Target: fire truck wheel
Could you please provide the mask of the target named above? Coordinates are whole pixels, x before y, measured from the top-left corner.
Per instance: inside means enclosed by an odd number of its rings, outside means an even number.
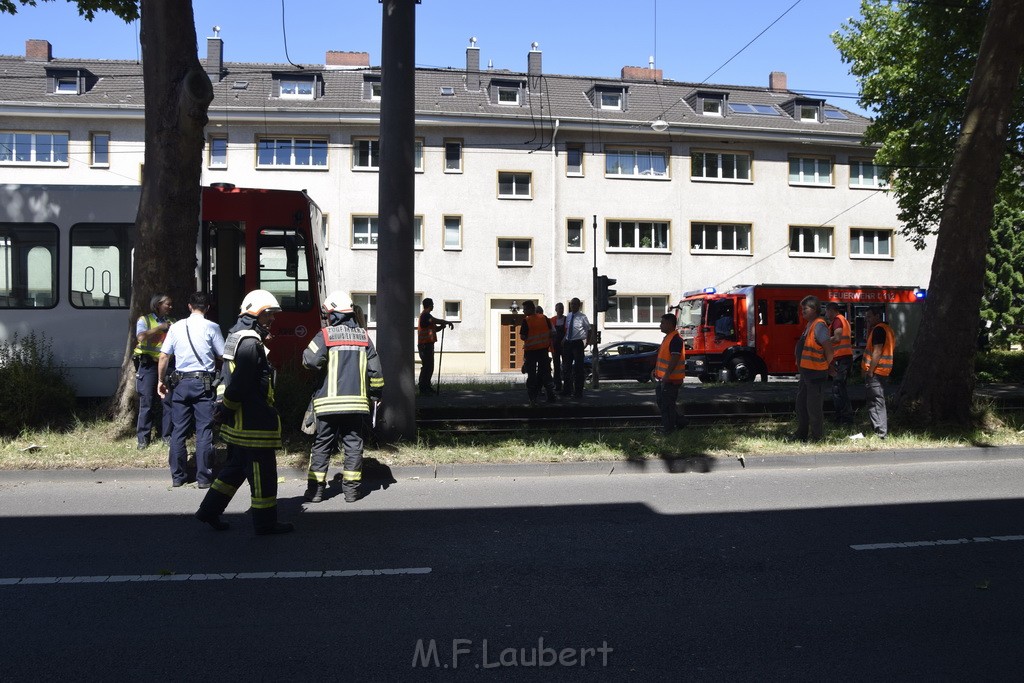
[[[731,359],[728,364],[730,379],[735,382],[750,382],[754,380],[757,374],[755,369],[748,359],[741,357]]]

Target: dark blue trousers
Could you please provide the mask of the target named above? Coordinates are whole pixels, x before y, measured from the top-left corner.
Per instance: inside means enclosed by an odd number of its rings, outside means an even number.
[[[156,361],[150,362],[140,361],[136,376],[136,387],[139,398],[139,410],[137,422],[137,440],[139,445],[148,445],[150,441],[150,434],[155,422],[158,409],[159,397],[157,393],[157,380],[158,370]],[[172,397],[170,393],[162,402],[162,413],[159,438],[167,438],[171,437],[172,411],[171,401]]]
[[[173,482],[183,482],[187,480],[187,472],[186,468],[187,456],[186,441],[194,425],[196,437],[196,479],[199,484],[212,484],[214,390],[205,391],[202,378],[181,379],[172,392],[172,431],[169,455],[169,464]]]

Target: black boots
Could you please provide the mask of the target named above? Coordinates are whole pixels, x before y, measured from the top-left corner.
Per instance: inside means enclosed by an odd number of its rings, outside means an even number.
[[[222,531],[226,530],[231,526],[227,522],[220,520],[220,515],[207,512],[205,512],[201,509],[195,513],[195,518],[200,521],[209,525],[214,529],[218,531]]]
[[[319,503],[324,500],[326,492],[326,488],[325,484],[309,481],[304,496],[305,500],[312,503]]]

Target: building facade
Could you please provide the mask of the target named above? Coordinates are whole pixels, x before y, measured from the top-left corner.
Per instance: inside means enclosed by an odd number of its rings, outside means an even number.
[[[534,299],[552,315],[555,302],[578,296],[592,312],[592,268],[617,280],[615,307],[598,317],[604,340],[660,340],[659,316],[687,290],[766,282],[928,286],[932,247],[919,251],[900,235],[896,203],[862,138],[869,121],[824,100],[788,90],[784,73],[770,73],[767,87],[696,84],[668,80],[654,67],[624,67],[619,79],[544,74],[538,47],[529,50],[524,73],[480,67],[480,48],[469,45],[464,69],[416,69],[416,295],[435,300],[435,314],[462,322],[445,342],[445,371],[463,373],[503,372],[516,369],[513,315],[525,299]],[[209,37],[205,65],[216,92],[209,113],[203,183],[306,190],[324,212],[328,289],[345,289],[369,314],[371,331],[375,326],[377,215],[381,73],[363,52],[328,52],[323,66],[225,62],[223,40]],[[0,57],[0,184],[132,185],[141,183],[144,140],[142,70],[137,62],[54,58],[48,41],[28,40],[25,55]]]

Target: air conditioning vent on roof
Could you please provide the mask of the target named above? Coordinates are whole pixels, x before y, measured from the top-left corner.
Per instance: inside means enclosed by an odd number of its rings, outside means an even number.
[[[234,81],[231,86],[233,90],[245,90],[248,88],[249,82],[247,81]]]
[[[454,87],[446,86],[442,86],[440,89],[440,94],[443,96],[455,96],[455,91]]]

